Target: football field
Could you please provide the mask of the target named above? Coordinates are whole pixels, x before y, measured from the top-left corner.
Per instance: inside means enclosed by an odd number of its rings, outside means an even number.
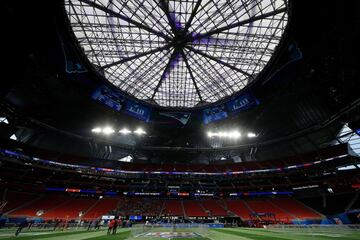
[[[70,230],[62,231],[38,231],[34,230],[30,232],[25,231],[17,237],[14,236],[15,229],[0,229],[0,239],[6,239],[37,240],[37,239],[46,240],[98,240],[102,239],[107,240],[141,240],[145,239],[154,240],[166,239],[193,240],[268,240],[277,240],[298,240],[317,239],[358,240],[360,239],[360,230],[351,230],[327,229],[323,230],[305,229],[286,229],[276,230],[264,229],[242,228],[227,228],[225,229],[211,229],[206,237],[203,237],[196,234],[190,237],[174,234],[170,235],[169,232],[161,232],[151,235],[138,237],[133,235],[129,229],[119,229],[117,234],[113,235],[107,235],[105,230],[99,231]]]

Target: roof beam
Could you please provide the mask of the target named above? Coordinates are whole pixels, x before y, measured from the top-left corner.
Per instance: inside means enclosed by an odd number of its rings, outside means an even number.
[[[176,34],[174,33],[178,32],[178,30],[176,26],[176,19],[173,19],[170,14],[169,6],[169,2],[165,0],[159,0],[160,4],[160,7],[164,12],[166,16],[173,33]]]
[[[192,21],[195,16],[202,1],[203,0],[198,0],[188,20],[186,23],[185,27],[184,28],[185,33],[191,25]]]
[[[264,19],[268,17],[276,15],[287,11],[287,7],[282,7],[284,8],[277,9],[273,11],[263,14],[256,16],[251,17],[245,20],[241,21],[219,28],[212,30],[202,34],[199,34],[193,37],[193,40],[202,39],[200,38],[208,37],[212,35],[216,34],[229,30],[233,28],[242,26],[258,20]]]
[[[177,53],[178,55],[178,51],[174,49],[173,53],[172,54],[169,59],[168,63],[167,63],[166,67],[165,67],[160,79],[151,97],[151,100],[153,100],[157,92],[163,81],[166,77],[168,70],[170,75],[171,68],[172,67],[170,67],[176,55]]]
[[[130,56],[132,57],[122,58],[122,59],[105,65],[100,67],[100,69],[104,69],[107,68],[120,64],[133,60],[134,60],[147,55],[156,53],[170,48],[170,47],[169,43],[168,45],[161,47],[150,50],[136,55]]]
[[[88,42],[90,42],[89,37],[83,25],[81,25],[81,28],[84,33],[85,36]],[[75,8],[72,2],[70,0],[69,2],[73,11],[76,12]],[[92,45],[90,45],[91,51],[95,53],[95,51]],[[78,15],[76,14],[75,13],[76,17],[76,19],[77,19],[79,23],[80,21],[80,19]],[[97,60],[98,65],[100,65],[100,63],[99,59],[95,56],[96,62]]]
[[[181,53],[186,66],[188,70],[190,75],[195,88],[201,102],[203,101],[202,98],[202,97],[196,83],[195,78],[193,75],[192,71],[189,64],[187,60],[187,58],[183,50],[181,50]]]
[[[97,9],[98,9],[108,14],[118,18],[122,20],[149,32],[154,34],[167,40],[170,40],[170,38],[163,33],[155,30],[146,25],[145,25],[130,18],[112,10],[104,6],[98,4],[93,1],[87,0],[79,0],[79,1]]]
[[[217,58],[207,54],[202,51],[196,49],[191,46],[186,46],[189,50],[194,52],[205,57],[214,61],[231,69],[238,72],[242,73],[242,74],[251,78],[252,78],[252,75],[236,67],[221,60]]]

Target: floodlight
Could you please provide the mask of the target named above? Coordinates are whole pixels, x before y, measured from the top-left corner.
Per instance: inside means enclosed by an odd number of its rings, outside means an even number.
[[[235,131],[228,132],[226,135],[228,138],[237,139],[241,137],[241,133],[239,131],[235,130]]]
[[[93,133],[101,133],[102,131],[102,129],[98,127],[94,128],[91,130]]]
[[[0,117],[0,122],[7,124],[9,124],[9,123],[6,117]]]
[[[10,136],[10,139],[17,141],[18,140],[16,135],[14,134]]]
[[[102,132],[107,135],[113,134],[115,131],[113,128],[109,127],[106,127],[102,129]]]
[[[143,135],[147,133],[141,128],[139,128],[135,130],[134,133],[138,135]]]
[[[249,132],[247,135],[247,137],[252,138],[256,137],[256,134],[252,132]]]
[[[128,129],[126,128],[122,128],[124,129],[119,130],[119,134],[120,133],[124,135],[130,134],[132,132]]]

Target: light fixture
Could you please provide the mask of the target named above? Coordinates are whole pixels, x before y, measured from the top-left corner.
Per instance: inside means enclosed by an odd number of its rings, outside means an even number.
[[[210,130],[209,132],[208,130],[207,135],[209,138],[213,137],[213,134]]]
[[[14,134],[10,136],[10,139],[17,141],[18,140],[16,135]]]
[[[103,133],[107,135],[113,134],[115,131],[113,128],[109,127],[106,127],[102,129],[102,133]]]
[[[9,124],[9,123],[6,117],[0,117],[0,122],[7,124]]]
[[[227,132],[227,137],[234,139],[237,139],[241,137],[241,133],[239,131],[235,130],[236,131],[232,131],[228,133]]]
[[[247,137],[252,138],[256,137],[256,134],[252,132],[249,132],[247,135]]]
[[[141,128],[139,128],[135,130],[134,133],[138,135],[143,135],[147,133]]]
[[[94,128],[91,130],[93,133],[98,133],[102,132],[102,129],[98,127]]]
[[[239,131],[235,130],[233,131],[226,131],[214,132],[210,132],[212,131],[207,132],[207,136],[210,138],[215,137],[224,138],[237,139],[241,137],[241,133]]]
[[[120,133],[124,135],[130,134],[132,132],[128,129],[126,128],[122,128],[124,129],[119,130],[119,134]]]
[[[118,161],[123,162],[132,162],[133,158],[133,157],[129,155],[127,156],[126,156],[120,159],[118,159]]]

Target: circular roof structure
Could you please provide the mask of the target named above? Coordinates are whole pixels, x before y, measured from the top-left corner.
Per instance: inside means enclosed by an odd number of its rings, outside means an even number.
[[[166,107],[190,108],[205,103],[213,103],[238,92],[249,84],[265,67],[274,53],[286,28],[288,20],[288,0],[160,0],[156,1],[148,0],[65,0],[65,6],[71,27],[84,53],[97,70],[104,75],[107,80],[122,91],[140,100]]]

